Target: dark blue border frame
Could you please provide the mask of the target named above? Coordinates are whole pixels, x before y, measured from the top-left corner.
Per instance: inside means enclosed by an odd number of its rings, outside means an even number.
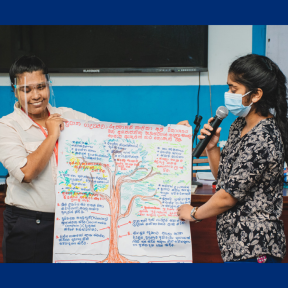
[[[139,288],[143,287],[147,288],[156,287],[200,287],[246,287],[287,287],[286,277],[288,264],[276,264],[260,265],[252,263],[226,264],[207,264],[126,264],[90,265],[78,264],[0,264],[1,287],[22,287],[28,286],[31,288],[36,287],[84,287],[88,286],[113,287],[135,287]],[[265,55],[266,45],[266,25],[253,25],[252,38],[252,52],[261,55]],[[2,12],[12,10],[11,15],[5,13],[6,17],[2,21],[9,19],[14,24],[22,24],[22,20],[12,15],[14,11],[12,7],[8,7],[9,2],[6,1],[7,7],[2,7]],[[51,3],[44,10],[51,16]],[[250,22],[253,15],[247,11],[253,11],[250,6],[246,12],[249,16]],[[214,19],[223,19],[214,13]],[[282,18],[276,12],[273,17]],[[205,23],[213,21],[207,17]],[[49,21],[54,21],[52,16]],[[202,225],[206,225],[203,220]],[[17,11],[22,10],[18,7]],[[246,21],[241,18],[243,23]],[[42,7],[48,3],[44,3]],[[73,1],[69,5],[73,5]],[[229,6],[229,10],[233,9]],[[239,17],[240,12],[237,11]],[[33,21],[35,25],[37,21]]]
[[[144,288],[150,288],[154,287],[161,288],[171,287],[176,288],[185,288],[228,287],[232,288],[245,287],[287,287],[287,282],[283,280],[287,272],[288,265],[284,264],[274,264],[258,265],[258,263],[241,263],[236,264],[125,264],[51,264],[6,264],[0,265],[1,273],[1,287],[27,287],[31,288],[38,287],[58,287],[69,288],[73,287],[82,288],[90,287],[117,288],[123,287]]]

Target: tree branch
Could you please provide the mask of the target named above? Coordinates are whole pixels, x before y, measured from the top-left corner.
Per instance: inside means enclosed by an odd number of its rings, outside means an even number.
[[[135,167],[134,171],[130,174],[126,175],[123,175],[119,177],[117,181],[116,186],[121,182],[122,182],[122,180],[128,177],[130,177],[135,174],[138,170],[146,170],[146,171],[149,169],[145,168],[138,168],[140,164],[142,161],[139,161]]]
[[[113,151],[112,154],[112,158],[114,162],[115,169],[114,170],[112,181],[113,185],[113,191],[115,191],[115,181],[116,175],[118,171],[118,166],[117,164],[114,156],[116,155],[114,154],[121,153],[124,149],[124,148],[119,151]]]
[[[109,169],[108,165],[100,163],[98,164],[101,164],[104,168],[104,170],[105,168],[107,172],[108,172],[110,184],[110,195],[111,197],[112,184],[111,173],[112,175],[110,168]]]
[[[140,182],[148,178],[153,177],[153,176],[158,174],[161,175],[161,174],[162,173],[158,172],[152,174],[153,170],[153,167],[152,167],[150,172],[144,177],[136,180],[131,179],[123,180],[121,184],[122,185],[124,183],[135,183]]]
[[[120,215],[119,216],[117,221],[118,221],[122,218],[124,218],[128,216],[131,212],[133,203],[136,198],[140,198],[144,201],[152,200],[154,201],[158,201],[162,206],[162,202],[159,199],[153,198],[156,194],[157,193],[157,189],[156,189],[154,194],[150,196],[140,195],[136,195],[131,198],[130,202],[126,211],[126,212]]]
[[[82,159],[82,162],[78,161],[80,162],[79,167],[77,170],[77,172],[79,172],[80,166],[85,162],[87,162],[84,158],[82,153],[82,157],[77,157],[78,159]]]
[[[118,182],[117,180],[117,183],[116,190],[121,191],[121,186],[125,183],[135,183],[140,182],[151,177],[153,177],[153,176],[158,174],[161,175],[161,173],[160,172],[154,173],[152,175],[153,170],[153,166],[151,169],[151,170],[145,177],[135,180],[130,179],[126,180],[122,180]],[[127,178],[129,176],[128,174]],[[140,169],[139,167],[138,170]],[[133,175],[133,172],[132,173]]]
[[[91,179],[87,176],[88,179],[90,183],[90,191],[91,191],[93,195],[98,195],[102,197],[110,204],[111,200],[111,199],[107,194],[99,192],[96,192],[94,189],[94,182],[93,177],[91,172],[90,171]]]
[[[111,173],[112,175],[110,168],[109,169],[108,165],[102,163],[90,162],[101,166],[107,171],[109,175],[110,187],[110,197],[112,191],[111,191],[113,187],[112,188],[112,184]],[[78,159],[82,159],[82,161],[80,165],[82,165],[84,163],[88,163],[88,160],[87,162],[82,154],[82,157],[77,157]],[[93,192],[94,190],[93,194],[95,193],[94,188],[94,183],[93,186]],[[77,171],[78,173],[79,171],[79,167]],[[99,193],[101,192],[96,192]],[[91,176],[92,178],[92,175]],[[92,179],[93,181],[93,178]]]

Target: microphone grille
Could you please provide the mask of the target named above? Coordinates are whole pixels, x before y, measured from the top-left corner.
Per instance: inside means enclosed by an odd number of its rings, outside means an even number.
[[[225,106],[222,106],[218,107],[218,108],[216,112],[216,116],[222,119],[226,118],[227,117],[229,112],[227,108]]]

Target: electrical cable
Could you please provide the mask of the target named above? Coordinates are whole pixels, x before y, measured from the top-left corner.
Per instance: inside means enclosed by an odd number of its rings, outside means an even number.
[[[197,116],[199,116],[199,102],[200,88],[200,73],[201,73],[199,70],[199,84],[198,88],[197,103]]]
[[[192,140],[192,153],[193,151],[193,146],[195,137],[196,139],[196,146],[198,143],[197,134],[200,128],[200,123],[202,119],[202,116],[199,116],[199,112],[200,100],[199,98],[200,94],[200,84],[201,86],[200,79],[200,74],[201,72],[199,70],[199,82],[197,98],[197,114],[195,118],[194,124],[196,125],[194,132],[194,134]],[[193,155],[191,160],[192,164],[192,169],[191,181],[192,185],[195,185],[200,186],[201,183],[197,182],[198,181],[193,181]]]
[[[197,117],[199,117],[199,109],[200,103],[199,105],[200,100],[199,102],[200,88],[200,73],[201,73],[199,70],[199,84],[198,88],[197,103]],[[198,139],[196,136],[196,146],[198,143]]]

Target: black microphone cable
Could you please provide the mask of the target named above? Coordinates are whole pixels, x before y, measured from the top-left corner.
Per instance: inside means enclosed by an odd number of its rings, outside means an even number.
[[[196,139],[196,146],[198,142],[197,139],[197,135],[199,131],[200,127],[201,121],[203,117],[199,115],[200,99],[200,89],[201,85],[200,78],[200,74],[201,72],[199,70],[199,81],[197,97],[197,114],[195,117],[194,123],[196,126],[194,130],[193,136],[192,139],[192,157],[191,161],[192,163],[191,184],[193,185],[202,186],[202,183],[196,182],[198,181],[193,181],[193,160],[193,148],[195,137]]]

